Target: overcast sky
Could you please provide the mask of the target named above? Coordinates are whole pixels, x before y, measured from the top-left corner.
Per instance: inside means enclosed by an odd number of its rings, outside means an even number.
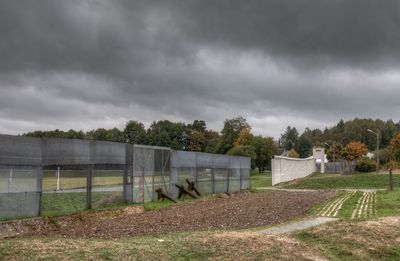
[[[66,129],[123,128],[128,119],[143,121],[147,127],[154,120],[165,119],[188,122],[198,119],[205,119],[211,129],[220,130],[224,119],[240,115],[247,118],[255,133],[278,137],[288,124],[301,130],[305,127],[322,128],[335,124],[340,118],[349,119],[357,117],[400,120],[400,1],[372,0],[282,0],[238,1],[199,0],[195,1],[103,0],[92,1],[80,0],[1,0],[0,5],[0,133],[17,134],[33,130]]]

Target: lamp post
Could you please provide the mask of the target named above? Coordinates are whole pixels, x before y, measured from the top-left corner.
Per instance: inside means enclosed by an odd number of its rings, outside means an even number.
[[[376,132],[371,130],[372,129],[367,129],[368,132],[374,133],[377,137],[376,155],[377,167],[377,173],[379,173],[379,142],[380,144],[379,139],[379,130],[377,131]]]

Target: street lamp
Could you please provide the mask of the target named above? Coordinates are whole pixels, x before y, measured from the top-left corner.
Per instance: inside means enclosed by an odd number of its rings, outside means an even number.
[[[368,132],[374,133],[377,137],[376,155],[377,167],[377,173],[379,173],[379,142],[380,144],[379,139],[379,129],[377,132],[370,130],[372,129],[367,129]]]

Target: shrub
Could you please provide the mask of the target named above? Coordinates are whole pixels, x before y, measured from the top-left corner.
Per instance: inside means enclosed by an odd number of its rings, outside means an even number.
[[[360,172],[371,172],[376,171],[376,162],[367,158],[362,158],[364,159],[360,159],[357,163],[355,169]]]
[[[299,154],[293,149],[291,149],[288,153],[288,157],[293,158],[299,158]]]

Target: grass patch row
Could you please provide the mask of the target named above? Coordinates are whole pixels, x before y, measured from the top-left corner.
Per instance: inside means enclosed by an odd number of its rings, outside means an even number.
[[[393,191],[376,191],[376,217],[400,216],[400,189],[396,189]],[[357,203],[362,196],[364,192],[358,191],[344,202],[341,208],[338,212],[337,217],[344,219],[350,219],[354,210],[356,209]],[[325,202],[315,206],[310,210],[309,214],[312,216],[319,216],[319,215],[324,207],[343,197],[347,192],[343,191],[339,191],[335,197]]]
[[[279,187],[283,188],[304,189],[330,189],[351,188],[368,189],[366,188],[375,189],[384,189],[388,188],[389,178],[387,174],[365,173],[356,173],[349,175],[345,176],[338,174],[327,174],[315,173],[305,178],[281,184]],[[400,183],[400,174],[394,174],[393,177],[395,187],[399,187]]]

